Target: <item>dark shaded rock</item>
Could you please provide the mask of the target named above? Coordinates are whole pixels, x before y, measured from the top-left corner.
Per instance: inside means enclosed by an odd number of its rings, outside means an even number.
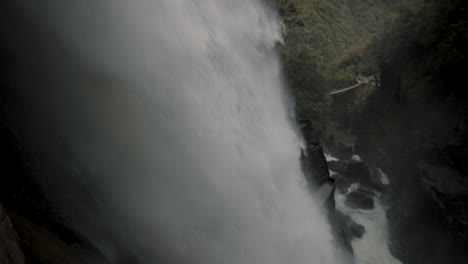
[[[324,153],[323,149],[318,139],[318,134],[314,126],[312,121],[308,120],[300,120],[299,122],[304,138],[306,145],[304,149],[301,149],[301,165],[304,172],[308,181],[312,183],[315,187],[320,186],[327,182],[329,175],[329,171],[327,162]]]
[[[337,191],[342,194],[347,192],[348,188],[350,187],[353,182],[350,178],[345,175],[341,174],[336,174],[332,177],[334,177],[336,183],[335,183]]]
[[[327,182],[321,186],[320,187],[316,192],[315,195],[317,197],[316,202],[320,205],[325,207],[330,210],[334,210],[335,208],[335,202],[334,198],[335,186],[332,182]]]
[[[354,182],[356,182],[365,187],[371,189],[381,192],[386,189],[380,178],[381,178],[380,173],[375,169],[370,168],[367,162],[363,161],[351,160],[347,165],[348,170],[346,176],[350,178]]]
[[[328,165],[326,159],[324,155],[323,148],[320,146],[316,146],[308,149],[308,157],[310,161],[311,169],[312,176],[317,179],[317,181],[323,184],[324,183],[328,180],[329,176],[329,170]]]
[[[350,162],[343,160],[338,160],[336,161],[329,161],[328,164],[329,169],[335,172],[342,174],[347,174],[348,172],[348,163]]]
[[[348,170],[346,174],[349,177],[354,181],[359,183],[364,184],[372,182],[371,176],[371,172],[366,162],[360,161],[350,161],[347,166]]]
[[[319,133],[317,129],[315,128],[319,125],[315,124],[312,120],[299,120],[298,122],[302,133],[304,137],[304,140],[307,146],[316,146],[320,145],[319,137]]]
[[[424,162],[420,162],[418,165],[423,183],[432,198],[434,203],[439,210],[441,215],[445,216],[445,221],[449,229],[456,232],[461,236],[468,237],[468,178],[464,177],[461,173],[453,168],[440,164],[431,164]]]
[[[329,169],[338,173],[333,176],[336,181],[337,190],[341,193],[346,193],[350,185],[354,183],[357,183],[364,188],[377,191],[383,193],[389,188],[385,185],[389,183],[382,181],[381,173],[378,169],[370,168],[368,163],[356,158],[350,161],[345,160],[329,161],[328,163]]]
[[[85,262],[79,255],[74,248],[67,244],[56,234],[52,232],[45,227],[32,221],[29,219],[13,212],[9,212],[10,215],[15,228],[18,232],[18,236],[22,247],[28,254],[28,259],[33,263],[56,264],[61,264],[65,263],[70,264],[83,264]]]
[[[11,224],[10,220],[5,211],[2,205],[0,203],[0,264],[25,264],[25,258],[21,249],[18,243],[16,234]]]
[[[348,159],[354,152],[353,147],[350,145],[346,145],[342,142],[337,139],[334,135],[330,134],[325,138],[326,148],[333,156],[343,160]]]
[[[423,182],[431,189],[443,194],[452,195],[457,195],[468,194],[468,179],[463,176],[456,170],[450,167],[440,164],[433,165],[424,162],[420,162],[418,166],[420,170]]]
[[[358,189],[346,195],[345,205],[349,207],[355,209],[372,210],[374,207],[374,193],[362,187],[359,187]]]
[[[362,237],[365,231],[365,229],[362,225],[358,224],[349,216],[344,214],[340,211],[334,210],[329,217],[335,239],[340,248],[345,250],[348,254],[353,255],[353,250],[350,242],[354,239]]]
[[[17,136],[5,125],[0,116],[0,167],[2,170],[2,177],[0,183],[0,199],[5,207],[5,211],[9,216],[8,221],[4,220],[3,215],[3,207],[0,211],[1,223],[11,223],[15,230],[15,240],[17,234],[19,246],[24,254],[23,263],[44,263],[48,264],[59,263],[85,263],[80,258],[71,245],[84,244],[74,232],[66,227],[62,220],[55,212],[47,202],[45,194],[40,187],[36,184],[31,170],[29,164],[31,163],[28,152],[22,148],[22,145]],[[3,252],[0,252],[0,264],[3,264],[2,260]],[[0,244],[4,243],[1,240],[3,235],[0,233]],[[17,263],[15,262],[4,262],[7,263]]]
[[[365,232],[365,230],[364,226],[361,225],[351,220],[351,221],[348,226],[349,233],[349,237],[357,238],[361,238]]]
[[[342,175],[339,180],[347,179],[349,183],[350,182],[355,182],[367,187],[367,188],[374,189],[380,191],[384,188],[384,184],[381,179],[381,175],[378,169],[371,168],[367,162],[363,161],[357,156],[353,156],[352,160],[339,160],[329,161],[328,164],[329,169]]]

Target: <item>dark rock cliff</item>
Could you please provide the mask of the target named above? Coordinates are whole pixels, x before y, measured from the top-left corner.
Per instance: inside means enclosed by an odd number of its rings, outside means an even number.
[[[393,253],[405,263],[465,263],[468,258],[466,247],[468,240],[468,171],[466,165],[468,161],[468,110],[466,106],[468,96],[464,71],[468,68],[468,4],[464,1],[451,0],[442,2],[428,1],[420,8],[409,12],[392,31],[388,32],[381,40],[370,47],[381,72],[381,87],[373,92],[366,100],[362,109],[356,109],[352,126],[353,134],[357,136],[355,151],[374,164],[382,168],[389,174],[394,201],[388,213],[389,218]]]
[[[277,0],[286,27],[285,47],[280,49],[284,64],[287,78],[297,99],[298,117],[321,121],[314,133],[322,132],[323,122],[335,125],[345,133],[356,137],[351,146],[338,137],[325,138],[322,134],[311,136],[307,129],[304,133],[306,138],[321,139],[326,143],[325,148],[339,158],[348,160],[353,153],[357,153],[370,163],[370,167],[380,167],[388,174],[391,183],[389,189],[393,197],[392,205],[388,213],[390,228],[392,253],[405,263],[466,263],[468,256],[466,249],[468,242],[468,194],[467,190],[468,168],[468,88],[466,82],[466,70],[468,66],[468,2],[460,0],[436,1],[429,0],[401,1],[323,1]],[[333,97],[329,109],[326,93],[352,84],[351,72],[363,72],[379,73],[379,83],[373,88],[366,86]],[[329,164],[342,174],[349,174],[349,163],[340,162]],[[355,194],[357,204],[365,203],[366,192]],[[321,166],[319,161],[312,170],[305,165],[307,170],[320,174]],[[378,20],[368,19],[367,14],[376,15]],[[366,180],[372,171],[360,175]],[[338,181],[338,188],[345,183]],[[320,182],[324,180],[319,177],[315,181]],[[359,31],[359,38],[353,35]]]

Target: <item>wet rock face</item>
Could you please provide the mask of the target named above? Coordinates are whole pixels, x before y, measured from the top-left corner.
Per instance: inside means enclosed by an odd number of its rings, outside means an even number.
[[[0,203],[0,264],[25,264],[25,258],[21,250],[17,240],[16,234],[6,213],[2,205]]]
[[[305,146],[301,151],[301,164],[306,176],[307,180],[316,186],[320,186],[327,182],[329,177],[329,170],[327,162],[324,153],[323,149],[318,139],[318,135],[311,120],[300,120],[299,122],[302,132],[304,136]]]
[[[305,147],[301,151],[301,165],[306,178],[313,188],[317,188],[314,192],[325,209],[332,228],[332,231],[335,242],[339,245],[338,249],[341,255],[348,256],[346,264],[353,264],[352,258],[353,250],[351,246],[352,239],[361,237],[365,231],[364,227],[354,222],[351,218],[336,210],[334,196],[336,186],[335,178],[330,178],[329,167],[323,149],[318,139],[318,137],[312,121],[306,120],[299,120],[299,124],[304,138]]]

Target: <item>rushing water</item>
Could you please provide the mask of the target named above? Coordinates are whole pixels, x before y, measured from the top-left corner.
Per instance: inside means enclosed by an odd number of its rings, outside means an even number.
[[[371,210],[354,209],[346,206],[345,202],[347,194],[357,188],[359,184],[355,183],[350,186],[348,192],[343,194],[339,193],[335,194],[336,204],[337,209],[349,216],[357,223],[361,225],[365,228],[365,232],[361,238],[353,239],[351,244],[354,252],[355,264],[372,264],[376,263],[387,264],[403,264],[391,254],[389,247],[388,221],[386,217],[386,212],[387,208],[381,200],[380,195],[374,197],[375,208]]]
[[[18,81],[18,97],[32,109],[18,111],[23,118],[24,137],[34,151],[38,170],[52,200],[65,216],[68,222],[90,241],[110,263],[158,263],[243,264],[321,264],[336,263],[329,227],[322,213],[306,191],[299,165],[300,142],[289,118],[278,60],[273,51],[275,43],[281,40],[281,28],[274,13],[259,0],[153,0],[77,1],[49,0],[38,3],[13,1],[7,5],[10,12],[29,19],[7,22],[3,32],[12,36],[6,46],[24,62],[20,72],[28,77]],[[34,42],[34,51],[27,45]]]
[[[376,196],[373,199],[375,207],[370,210],[349,207],[346,203],[347,196],[358,189],[360,185],[357,181],[349,186],[345,192],[336,191],[334,195],[336,204],[336,209],[340,211],[345,215],[349,216],[354,222],[364,227],[364,232],[361,238],[353,238],[351,244],[354,254],[353,263],[358,264],[373,264],[377,263],[386,264],[403,264],[391,254],[389,246],[390,242],[388,220],[386,214],[388,208],[388,204],[384,203],[383,195],[375,190],[372,190]],[[387,187],[390,183],[388,175],[384,173],[381,169],[377,169],[382,185]],[[337,161],[340,160],[330,155],[325,154],[327,161]],[[350,158],[355,161],[360,161],[361,159],[358,155],[354,155]],[[330,170],[330,174],[333,178],[337,173]]]

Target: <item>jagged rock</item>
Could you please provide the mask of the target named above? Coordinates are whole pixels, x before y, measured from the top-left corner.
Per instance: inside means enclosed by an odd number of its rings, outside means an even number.
[[[349,207],[355,209],[372,210],[374,207],[374,199],[373,199],[375,194],[371,191],[361,186],[360,185],[357,189],[352,191],[348,194],[346,196],[345,204]]]
[[[18,243],[16,234],[11,224],[10,220],[5,211],[2,205],[0,203],[0,264],[25,264],[25,258],[21,249]]]

